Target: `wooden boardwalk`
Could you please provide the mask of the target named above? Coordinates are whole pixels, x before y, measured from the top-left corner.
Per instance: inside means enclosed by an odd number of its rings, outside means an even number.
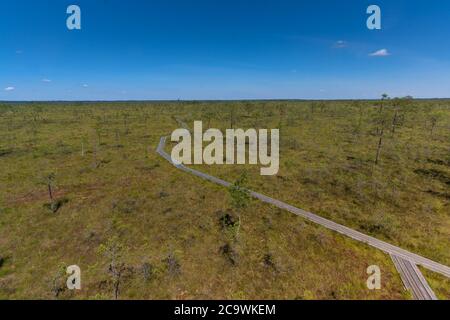
[[[393,262],[401,276],[403,282],[405,286],[412,294],[414,299],[419,300],[438,300],[436,296],[428,284],[426,280],[422,274],[417,266],[413,263],[400,257],[393,255],[391,255]]]
[[[419,265],[450,278],[450,268],[447,266],[426,258],[360,232],[339,224],[317,215],[295,207],[283,202],[253,191],[249,190],[250,194],[255,198],[261,201],[288,211],[329,229],[376,248],[389,254],[400,262],[402,267],[407,266],[406,269],[414,272],[402,273],[403,269],[397,268],[403,277],[407,275],[409,280],[411,275],[416,280],[410,282],[412,287],[420,284],[418,283],[427,284],[417,267]],[[190,168],[183,165],[174,164],[170,155],[166,153],[164,149],[167,137],[162,137],[158,146],[157,151],[160,155],[177,168],[181,170],[225,187],[229,187],[231,183],[218,178]],[[434,294],[428,292],[428,296],[435,298]],[[420,288],[421,292],[428,289]],[[416,279],[422,277],[423,281]]]

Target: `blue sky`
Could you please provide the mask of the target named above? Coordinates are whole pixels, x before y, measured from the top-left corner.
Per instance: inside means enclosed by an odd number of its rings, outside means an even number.
[[[412,95],[416,97],[450,97],[450,1],[434,0],[385,0],[381,1],[349,0],[279,1],[213,0],[204,1],[84,0],[17,0],[0,2],[0,100],[90,100],[165,99],[263,99],[280,98],[291,99],[378,98],[384,91],[393,96]],[[373,31],[366,29],[366,9],[371,4],[378,4],[382,11],[382,31]],[[69,31],[66,27],[66,8],[73,3],[79,5],[82,13],[82,30]],[[389,55],[377,56],[369,55],[384,48]]]

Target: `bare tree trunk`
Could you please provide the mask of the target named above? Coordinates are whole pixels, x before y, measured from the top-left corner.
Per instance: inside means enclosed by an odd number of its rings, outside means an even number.
[[[431,133],[430,131],[431,135],[432,138],[434,131],[437,121],[434,119],[432,119]]]
[[[116,300],[118,299],[119,295],[120,279],[120,278],[116,280],[114,287],[114,295]]]
[[[49,196],[51,201],[53,202],[53,195],[52,190],[51,183],[49,180],[48,185],[48,190]]]
[[[382,142],[384,130],[384,129],[382,126],[381,133],[379,139],[376,155],[375,164],[378,165],[379,161],[380,151],[381,153]]]
[[[234,127],[234,108],[232,107],[230,114],[230,126],[232,130]]]
[[[362,105],[360,105],[359,108],[359,127],[361,127],[362,123],[362,117],[363,113],[362,109]]]
[[[392,135],[396,134],[395,133],[396,126],[398,114],[398,110],[395,110],[395,112],[392,124]]]

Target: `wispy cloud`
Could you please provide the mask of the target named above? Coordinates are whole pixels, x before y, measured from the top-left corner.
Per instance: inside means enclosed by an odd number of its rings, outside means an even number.
[[[88,84],[83,84],[82,87],[85,88],[89,87]]]
[[[15,89],[15,87],[11,86],[4,88],[5,91],[14,91]]]
[[[338,40],[340,41],[335,42],[333,46],[335,48],[345,48],[349,45],[348,44],[347,42],[343,40]]]
[[[42,82],[48,83],[52,82],[52,80],[45,78],[41,80],[43,81]]]
[[[391,55],[389,51],[386,49],[382,49],[378,50],[370,54],[369,55],[369,56],[376,57],[385,57]]]
[[[23,50],[16,50],[16,54],[22,54],[23,52]]]

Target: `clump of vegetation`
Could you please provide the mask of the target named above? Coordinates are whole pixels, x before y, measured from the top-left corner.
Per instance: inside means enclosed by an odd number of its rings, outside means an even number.
[[[10,149],[0,149],[0,157],[2,157],[12,154],[13,151]]]
[[[65,204],[69,202],[70,201],[66,198],[61,198],[63,199],[57,199],[53,201],[50,203],[45,204],[44,207],[51,211],[53,213],[57,213],[61,207]]]
[[[219,253],[223,255],[231,265],[236,265],[238,259],[238,255],[237,253],[229,243],[227,243],[220,247],[219,252]]]
[[[113,210],[115,210],[120,213],[124,214],[128,214],[132,213],[136,211],[138,207],[138,202],[136,199],[128,198],[129,199],[121,200],[115,200],[112,205]]]
[[[181,266],[179,263],[177,258],[173,252],[170,252],[166,258],[165,257],[164,261],[166,264],[168,272],[170,276],[178,276],[181,272]]]
[[[166,192],[162,191],[159,193],[159,198],[165,198],[169,196],[170,195]]]
[[[55,299],[58,299],[62,293],[63,294],[67,289],[66,282],[66,266],[62,264],[63,265],[60,265],[56,272],[54,274],[51,280],[51,291]]]
[[[238,224],[238,222],[235,217],[234,217],[229,213],[223,213],[220,218],[219,221],[220,226],[222,230],[228,229],[229,228],[233,228],[237,226]]]
[[[448,175],[444,172],[440,170],[436,169],[426,169],[420,168],[413,171],[417,174],[432,178],[442,182],[446,184],[446,185],[450,185],[450,175]]]
[[[264,266],[271,269],[275,271],[277,271],[277,268],[273,258],[272,254],[268,253],[264,255],[263,260]]]
[[[141,271],[143,278],[145,281],[149,281],[152,280],[155,275],[155,267],[150,263],[146,262],[144,263],[143,263],[141,267]]]

